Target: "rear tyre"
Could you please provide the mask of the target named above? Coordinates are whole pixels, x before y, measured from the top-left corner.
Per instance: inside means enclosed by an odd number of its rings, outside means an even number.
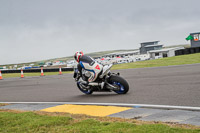
[[[80,82],[77,82],[77,86],[79,89],[79,90],[85,94],[89,95],[93,93],[93,92],[90,87],[87,88],[83,86]]]
[[[111,76],[110,80],[110,84],[111,84],[118,87],[120,89],[118,90],[113,91],[116,92],[118,94],[125,94],[129,91],[129,87],[128,82],[121,77],[116,75],[112,75],[114,76]]]

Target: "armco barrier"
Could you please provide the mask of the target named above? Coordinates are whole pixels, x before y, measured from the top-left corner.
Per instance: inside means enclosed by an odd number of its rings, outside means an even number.
[[[181,55],[191,54],[196,53],[200,53],[200,47],[196,47],[192,48],[188,48],[175,51],[175,54],[176,56]]]
[[[40,67],[39,69],[28,69],[22,71],[25,73],[30,73],[37,72],[41,72],[41,71]],[[5,73],[21,73],[21,70],[3,70],[0,72]],[[44,72],[59,72],[59,68],[52,68],[50,69],[43,69]],[[73,68],[62,68],[62,71],[73,71]]]

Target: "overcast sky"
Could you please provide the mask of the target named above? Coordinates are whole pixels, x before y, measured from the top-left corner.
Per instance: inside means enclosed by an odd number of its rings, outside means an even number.
[[[74,55],[76,51],[81,50],[85,53],[108,50],[127,49],[138,49],[142,42],[159,40],[164,46],[189,43],[184,39],[191,33],[200,31],[200,0],[0,0],[0,65],[36,61],[40,60]]]

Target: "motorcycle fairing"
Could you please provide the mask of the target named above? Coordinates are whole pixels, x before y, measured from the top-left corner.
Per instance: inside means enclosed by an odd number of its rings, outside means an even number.
[[[87,80],[90,82],[95,81],[97,77],[98,74],[102,71],[103,67],[103,66],[95,62],[92,66],[89,64],[85,62],[81,61],[80,60],[80,64],[83,69],[92,73],[91,74],[92,76]],[[99,69],[94,68],[98,65],[99,67]]]

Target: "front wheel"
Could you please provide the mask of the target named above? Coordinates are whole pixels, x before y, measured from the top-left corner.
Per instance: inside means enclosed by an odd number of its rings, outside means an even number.
[[[126,94],[129,90],[129,86],[126,80],[125,81],[122,77],[115,75],[114,75],[110,77],[110,84],[114,85],[114,86],[118,87],[118,90],[114,90],[114,92],[116,92],[118,94]]]
[[[77,86],[81,92],[82,92],[88,95],[93,93],[93,92],[90,87],[86,87],[79,82],[77,82]]]

